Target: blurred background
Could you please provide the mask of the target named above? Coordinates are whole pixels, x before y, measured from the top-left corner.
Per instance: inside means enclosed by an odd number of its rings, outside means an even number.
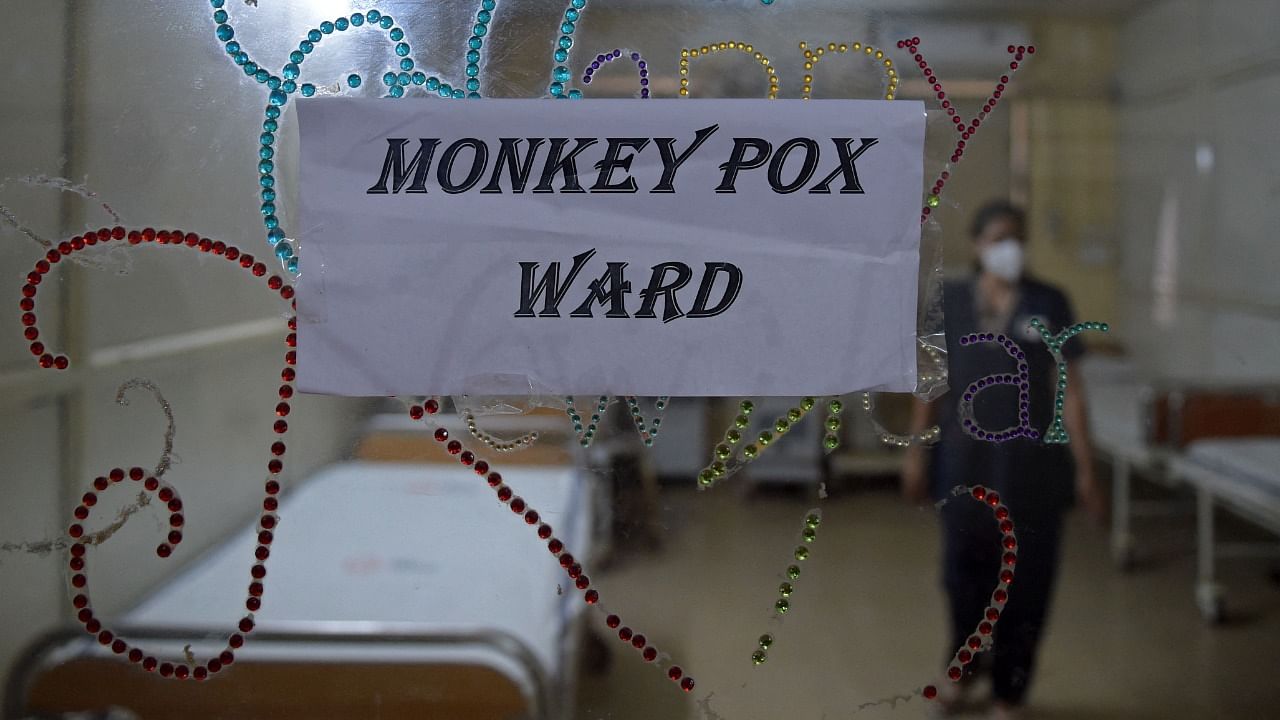
[[[85,636],[68,584],[71,514],[97,477],[116,467],[156,470],[173,414],[170,483],[182,494],[183,544],[166,560],[154,551],[171,525],[158,503],[125,487],[104,492],[85,526],[103,542],[88,549],[94,617],[172,664],[216,658],[244,614],[276,408],[288,304],[211,254],[116,243],[55,267],[39,287],[41,341],[73,359],[64,373],[38,369],[14,306],[0,329],[0,662],[4,717],[216,717],[917,718],[942,710],[922,689],[940,683],[951,653],[940,578],[940,511],[901,498],[902,448],[884,442],[856,394],[844,397],[839,450],[826,454],[819,411],[713,492],[698,492],[696,478],[739,411],[739,398],[640,399],[645,423],[661,413],[660,433],[645,448],[626,401],[609,402],[594,442],[584,449],[560,398],[443,398],[434,421],[473,446],[558,533],[603,599],[591,608],[542,541],[405,414],[405,401],[301,396],[293,399],[278,528],[254,633],[234,662],[205,684],[160,680]],[[1108,498],[1105,517],[1067,516],[1058,581],[1025,716],[1057,718],[1265,717],[1273,713],[1273,671],[1280,659],[1280,343],[1279,146],[1270,137],[1280,105],[1280,5],[1264,0],[899,1],[772,0],[592,0],[578,21],[569,65],[586,98],[639,96],[634,65],[618,60],[584,86],[577,79],[596,53],[621,48],[644,54],[655,99],[677,96],[680,50],[731,40],[751,43],[777,68],[780,98],[798,98],[810,72],[813,98],[882,98],[884,80],[863,58],[829,57],[807,72],[800,45],[875,44],[897,63],[900,99],[925,99],[930,116],[925,176],[934,178],[951,153],[951,125],[898,39],[914,37],[964,118],[975,114],[1009,64],[1008,45],[1037,46],[967,149],[926,229],[949,278],[972,273],[971,216],[993,198],[1025,207],[1028,272],[1068,293],[1078,318],[1111,324],[1079,338],[1097,473]],[[16,306],[24,277],[52,245],[100,227],[184,228],[267,258],[255,168],[267,89],[237,67],[217,39],[209,3],[6,3],[0,28],[0,273]],[[376,7],[403,27],[421,69],[461,85],[478,3],[225,0],[237,42],[273,73],[318,23]],[[479,61],[485,96],[544,98],[567,2],[498,0]],[[399,62],[384,34],[352,30],[326,37],[304,66],[319,95],[383,96],[382,74]],[[741,53],[717,53],[690,64],[691,97],[765,97],[770,85],[760,65]],[[307,228],[295,227],[297,124],[287,108],[277,134],[278,216],[304,247]],[[785,615],[774,607],[810,510],[822,520]],[[907,432],[911,396],[874,397],[880,427]],[[752,432],[800,399],[755,398]],[[994,710],[978,691],[958,712],[976,718]],[[610,613],[646,641],[620,641]],[[774,637],[764,664],[751,659],[764,633]],[[537,432],[529,449],[489,447]],[[575,398],[586,425],[598,399]]]

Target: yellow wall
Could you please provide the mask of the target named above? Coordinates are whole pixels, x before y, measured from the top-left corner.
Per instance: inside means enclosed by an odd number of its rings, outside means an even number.
[[[1016,81],[1024,84],[1012,112],[1025,118],[1026,179],[1015,177],[1015,189],[1024,188],[1029,214],[1029,267],[1040,277],[1063,288],[1070,294],[1078,319],[1116,322],[1121,237],[1118,228],[1118,182],[1116,162],[1116,108],[1113,95],[1115,29],[1109,25],[1063,20],[1037,22],[1033,34],[1039,51]],[[1099,336],[1083,336],[1092,344],[1121,342],[1123,334],[1118,327],[1105,341]],[[1014,120],[1015,134],[1021,125]]]
[[[1117,307],[1116,294],[1118,253],[1116,168],[1114,163],[1115,113],[1110,102],[1093,100],[1029,99],[1029,205],[1030,237],[1035,240],[1029,247],[1030,265],[1039,277],[1068,289],[1078,318],[1115,322]]]

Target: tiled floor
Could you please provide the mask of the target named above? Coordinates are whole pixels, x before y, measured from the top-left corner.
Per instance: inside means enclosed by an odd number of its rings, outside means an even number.
[[[928,718],[931,705],[920,698],[918,689],[935,678],[944,654],[942,600],[938,582],[938,526],[934,511],[906,507],[891,489],[838,490],[821,503],[810,495],[769,492],[748,497],[728,487],[709,493],[667,489],[663,495],[662,524],[667,534],[663,552],[625,557],[596,580],[609,606],[698,679],[697,688],[687,696],[623,642],[607,640],[613,659],[605,673],[583,672],[578,709],[581,720],[775,719]],[[1105,531],[1078,515],[1070,519],[1057,597],[1028,716],[1048,719],[1265,718],[1280,716],[1274,693],[1280,662],[1280,586],[1268,580],[1265,561],[1247,560],[1223,563],[1221,578],[1228,587],[1229,621],[1217,628],[1204,625],[1193,602],[1194,524],[1191,516],[1137,524],[1144,559],[1127,575],[1111,566]],[[783,624],[770,624],[770,608],[806,508],[822,508],[825,518]],[[767,664],[754,668],[749,659],[756,637],[767,630],[777,636]],[[984,717],[980,706],[963,717]]]

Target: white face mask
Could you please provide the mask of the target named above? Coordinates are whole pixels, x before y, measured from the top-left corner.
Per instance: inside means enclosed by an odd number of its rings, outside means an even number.
[[[1024,259],[1022,245],[1017,239],[1009,237],[987,246],[980,254],[980,262],[983,269],[1007,281],[1013,282],[1021,277]]]

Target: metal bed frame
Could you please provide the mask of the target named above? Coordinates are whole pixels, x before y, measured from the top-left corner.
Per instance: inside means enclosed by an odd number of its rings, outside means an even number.
[[[1166,383],[1146,386],[1143,393],[1144,446],[1135,449],[1109,443],[1106,438],[1094,437],[1095,448],[1110,459],[1113,472],[1111,532],[1111,549],[1114,562],[1122,570],[1131,569],[1134,559],[1134,543],[1130,519],[1141,516],[1195,515],[1197,524],[1196,539],[1197,573],[1195,600],[1202,617],[1211,624],[1223,621],[1225,614],[1225,590],[1216,580],[1216,560],[1220,558],[1280,558],[1280,547],[1273,543],[1216,543],[1214,505],[1221,504],[1240,517],[1270,531],[1280,533],[1280,510],[1272,510],[1242,499],[1213,479],[1208,472],[1198,470],[1180,457],[1179,452],[1185,444],[1183,415],[1188,393],[1199,390],[1257,395],[1255,388],[1232,385],[1184,386]],[[1194,494],[1193,504],[1183,499],[1136,501],[1131,498],[1132,474],[1135,469],[1166,488],[1175,489],[1185,486]],[[1158,439],[1154,425],[1155,398],[1160,395],[1165,399],[1163,437]],[[1262,392],[1265,397],[1273,396],[1276,390]]]
[[[1280,542],[1218,542],[1215,538],[1215,506],[1220,504],[1242,518],[1273,533],[1280,534],[1280,506],[1260,500],[1222,480],[1219,471],[1200,467],[1189,461],[1175,459],[1170,468],[1172,476],[1195,489],[1197,514],[1197,568],[1196,601],[1202,615],[1208,622],[1217,623],[1225,618],[1225,588],[1216,581],[1216,561],[1220,559],[1253,558],[1280,560]]]
[[[552,693],[547,677],[529,648],[516,637],[504,631],[424,632],[414,624],[349,621],[274,623],[270,629],[256,630],[241,653],[252,653],[253,649],[275,645],[338,645],[353,647],[417,646],[434,648],[451,647],[458,648],[473,647],[493,649],[519,665],[533,685],[533,693],[527,696],[530,720],[545,720],[563,716],[571,704],[571,698],[560,697]],[[19,657],[7,681],[3,714],[4,720],[18,720],[25,717],[28,692],[39,673],[67,659],[54,657],[61,651],[77,658],[115,658],[108,648],[103,648],[78,629],[64,628],[46,634],[32,643]],[[209,636],[209,629],[126,627],[119,627],[118,635],[140,642],[199,642]],[[568,663],[576,661],[575,653],[569,653]],[[572,692],[571,683],[566,683],[568,693]]]

